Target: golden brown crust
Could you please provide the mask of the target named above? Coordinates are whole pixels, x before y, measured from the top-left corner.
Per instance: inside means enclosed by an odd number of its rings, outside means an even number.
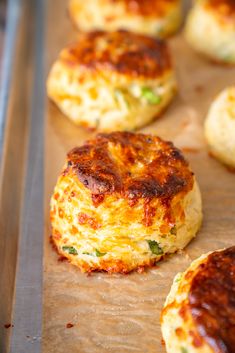
[[[235,343],[235,246],[222,251],[217,251],[209,255],[206,261],[201,264],[197,273],[193,278],[189,295],[189,308],[196,325],[199,333],[216,352],[223,353],[235,353]]]
[[[141,134],[136,134],[128,132],[116,132],[108,134],[98,134],[96,138],[87,142],[85,145],[74,149],[68,153],[67,164],[64,174],[72,172],[76,174],[80,182],[91,191],[93,198],[93,202],[97,204],[101,203],[106,195],[115,194],[120,197],[127,198],[132,206],[141,198],[145,199],[146,205],[146,223],[148,223],[148,219],[153,217],[151,207],[148,207],[148,202],[153,198],[161,198],[163,203],[167,206],[170,198],[181,192],[187,192],[192,189],[193,183],[193,174],[180,151],[174,147],[172,143],[163,141],[158,137]]]
[[[126,10],[127,13],[136,14],[144,16],[159,17],[163,16],[168,12],[169,6],[179,3],[179,1],[177,0],[125,0],[110,0],[111,2],[116,3],[122,2],[125,4]]]
[[[155,78],[161,75],[171,68],[171,62],[170,57],[166,43],[162,41],[145,36],[136,34],[122,30],[109,33],[101,31],[97,31],[81,35],[80,39],[78,43],[63,51],[60,56],[61,61],[73,68],[77,66],[82,67],[83,70],[93,72],[106,71],[110,71],[133,77],[138,77]]]
[[[232,18],[234,22],[235,10],[235,1],[233,0],[209,0],[207,4],[208,9],[212,10],[220,16],[226,19],[227,18],[228,20]]]

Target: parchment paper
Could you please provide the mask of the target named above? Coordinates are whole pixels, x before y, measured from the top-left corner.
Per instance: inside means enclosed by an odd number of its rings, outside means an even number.
[[[45,169],[45,220],[44,293],[44,311],[43,352],[48,353],[152,353],[164,353],[165,349],[161,341],[159,315],[173,278],[178,271],[185,270],[191,261],[205,252],[233,245],[235,241],[235,175],[208,156],[203,136],[203,121],[211,101],[220,90],[229,85],[235,83],[235,69],[218,66],[208,62],[193,52],[185,42],[181,34],[170,41],[179,83],[179,94],[162,118],[142,130],[148,133],[157,134],[166,139],[172,140],[178,147],[183,148],[200,184],[203,200],[204,219],[203,226],[195,240],[180,254],[175,255],[142,274],[134,273],[127,275],[94,274],[87,276],[68,263],[58,261],[58,257],[49,243],[50,228],[49,219],[49,200],[55,184],[64,162],[67,151],[76,146],[82,144],[85,139],[90,138],[92,134],[75,126],[66,119],[52,103],[48,103],[46,122]],[[47,0],[47,9],[48,14],[46,31],[47,45],[46,57],[47,65],[47,72],[61,49],[76,38],[76,32],[69,20],[66,9],[67,0]],[[74,327],[66,328],[67,324],[72,324]]]

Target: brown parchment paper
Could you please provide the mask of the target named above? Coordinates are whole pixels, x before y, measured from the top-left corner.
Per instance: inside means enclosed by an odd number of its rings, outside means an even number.
[[[49,200],[58,176],[65,160],[66,152],[75,146],[80,144],[92,134],[75,126],[66,119],[53,104],[49,102],[46,114],[45,177],[45,220],[44,287],[44,308],[43,353],[52,353],[164,353],[165,349],[161,342],[161,336],[159,318],[161,309],[176,272],[185,270],[191,261],[205,252],[233,245],[235,241],[235,174],[230,173],[220,164],[208,156],[203,136],[203,121],[211,101],[220,90],[229,85],[235,83],[235,68],[221,67],[208,62],[193,52],[184,41],[181,34],[170,41],[179,83],[179,94],[162,118],[142,130],[148,133],[157,134],[166,139],[172,140],[178,147],[183,148],[199,181],[203,200],[204,220],[202,228],[194,241],[180,254],[175,255],[142,274],[134,273],[127,275],[112,275],[97,273],[87,276],[68,263],[61,262],[49,243],[50,228],[49,219]],[[76,38],[76,32],[69,20],[66,9],[67,0],[47,0],[46,50],[47,72],[61,49]],[[70,329],[65,326],[69,323],[74,324]]]

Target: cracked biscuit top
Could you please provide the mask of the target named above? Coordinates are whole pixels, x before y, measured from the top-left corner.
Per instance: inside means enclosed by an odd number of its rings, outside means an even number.
[[[60,60],[70,67],[75,68],[79,66],[84,72],[88,71],[93,72],[114,72],[134,78],[142,77],[152,79],[161,76],[167,71],[171,69],[171,61],[167,46],[165,42],[145,36],[132,33],[122,30],[114,32],[95,31],[90,33],[81,35],[77,44],[72,46],[68,49],[64,49],[60,55]]]
[[[193,174],[189,168],[188,164],[179,150],[173,146],[172,142],[166,142],[155,136],[125,132],[115,132],[108,134],[98,134],[95,139],[87,141],[83,146],[75,148],[67,154],[67,167],[63,173],[75,173],[80,182],[89,189],[94,198],[101,202],[106,195],[114,194],[118,197],[126,198],[131,202],[136,202],[141,198],[148,200],[155,198],[159,198],[163,200],[170,199],[180,192],[186,193],[192,189],[194,181]]]

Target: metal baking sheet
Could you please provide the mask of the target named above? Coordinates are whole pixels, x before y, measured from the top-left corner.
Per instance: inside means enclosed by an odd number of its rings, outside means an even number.
[[[3,156],[1,162],[1,215],[0,260],[1,267],[0,282],[1,297],[0,306],[0,352],[25,353],[53,352],[90,353],[161,353],[166,352],[161,340],[159,315],[175,274],[185,269],[193,259],[208,251],[232,245],[235,239],[235,176],[208,155],[203,135],[203,122],[211,101],[220,90],[229,85],[234,84],[235,68],[222,67],[211,63],[194,53],[185,42],[182,34],[175,36],[170,42],[179,84],[179,94],[162,117],[141,131],[148,133],[157,134],[166,139],[172,140],[179,147],[183,149],[197,177],[202,191],[204,220],[202,228],[197,237],[182,253],[173,256],[142,274],[116,275],[97,273],[87,276],[68,263],[58,261],[58,257],[50,245],[49,203],[52,192],[68,151],[93,135],[89,132],[74,126],[49,100],[44,111],[44,95],[45,79],[53,62],[62,48],[76,39],[77,34],[67,14],[67,0],[32,1],[22,0],[10,0],[11,4],[18,5],[18,13],[12,65],[12,71],[8,89],[9,97],[6,103]],[[8,329],[3,328],[8,322],[15,326]],[[42,255],[42,233],[44,233],[44,252]],[[43,73],[42,61],[44,57],[46,66]],[[41,333],[42,314],[43,324]]]
[[[0,352],[23,353],[41,353],[42,307],[42,261],[43,239],[43,140],[44,103],[43,36],[44,21],[43,14],[43,1],[9,0],[7,10],[7,24],[1,80],[0,113],[0,143],[1,153],[0,198],[1,196],[0,219],[1,225],[0,244]]]

